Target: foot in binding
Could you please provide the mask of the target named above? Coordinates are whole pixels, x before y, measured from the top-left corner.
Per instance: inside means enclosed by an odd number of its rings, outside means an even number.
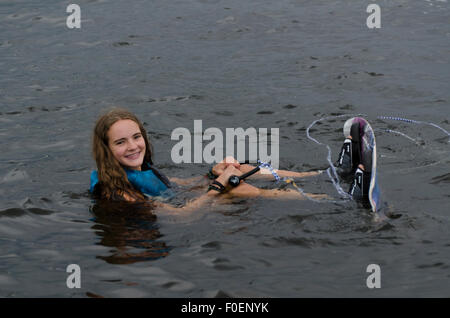
[[[341,177],[343,177],[351,175],[353,169],[352,158],[352,142],[350,138],[346,138],[342,147],[339,158],[336,164],[337,172]]]
[[[359,167],[358,167],[355,173],[353,181],[351,185],[348,193],[352,196],[354,200],[364,203],[369,203],[369,189],[370,185],[371,173],[365,171]]]
[[[355,172],[357,167],[361,162],[361,148],[360,143],[361,139],[360,134],[360,127],[359,123],[354,123],[351,128],[350,136],[346,138],[343,145],[340,153],[339,158],[336,164],[337,172],[342,178],[348,178],[352,176]]]

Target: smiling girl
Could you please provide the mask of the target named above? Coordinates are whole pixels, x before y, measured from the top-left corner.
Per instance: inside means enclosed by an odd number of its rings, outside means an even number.
[[[124,109],[116,108],[101,116],[96,123],[93,136],[93,155],[98,169],[91,173],[91,181],[90,192],[98,198],[110,200],[131,201],[146,201],[147,197],[172,197],[174,193],[170,180],[153,166],[152,153],[152,148],[143,125],[135,115]],[[298,199],[302,197],[296,190],[261,189],[253,186],[243,181],[236,187],[229,186],[228,181],[232,175],[239,176],[255,168],[251,165],[241,164],[234,159],[228,157],[210,170],[215,177],[214,184],[209,187],[206,193],[188,204],[192,206],[197,206],[210,199],[222,194],[231,196],[246,197],[262,196],[267,197],[292,198]],[[299,173],[290,171],[278,170],[279,176],[301,177],[314,175],[318,172]],[[173,183],[188,184],[193,181],[175,178],[170,178]],[[314,197],[322,197],[322,195],[307,194]],[[259,176],[266,177],[268,176],[259,172]],[[194,178],[198,180],[205,177]]]
[[[99,118],[94,128],[93,141],[93,154],[98,170],[91,173],[91,183],[90,192],[100,198],[133,201],[145,199],[144,195],[147,191],[149,195],[161,195],[171,187],[169,180],[157,171],[152,165],[152,153],[151,146],[143,126],[135,115],[123,109],[114,109]]]

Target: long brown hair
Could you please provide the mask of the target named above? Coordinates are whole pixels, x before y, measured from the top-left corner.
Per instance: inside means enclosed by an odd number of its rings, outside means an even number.
[[[143,194],[137,190],[133,188],[128,179],[125,170],[113,155],[109,147],[108,132],[112,125],[118,121],[127,119],[133,121],[137,124],[144,139],[146,148],[142,167],[145,171],[147,164],[152,164],[152,148],[145,130],[142,124],[134,114],[123,108],[113,108],[99,117],[95,125],[92,142],[92,150],[93,156],[96,162],[99,182],[95,189],[94,194],[103,198],[117,200],[122,200],[126,197],[130,197],[134,200],[142,200],[145,198]]]

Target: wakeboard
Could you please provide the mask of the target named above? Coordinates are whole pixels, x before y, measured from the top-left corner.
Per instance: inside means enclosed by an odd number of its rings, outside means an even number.
[[[380,188],[378,183],[377,162],[377,154],[375,134],[369,123],[363,117],[353,117],[346,121],[344,125],[343,132],[345,137],[350,136],[351,127],[354,123],[358,122],[360,125],[361,149],[361,156],[362,154],[361,162],[368,172],[370,166],[371,177],[368,196],[371,208],[373,212],[379,213],[381,208],[381,197]]]

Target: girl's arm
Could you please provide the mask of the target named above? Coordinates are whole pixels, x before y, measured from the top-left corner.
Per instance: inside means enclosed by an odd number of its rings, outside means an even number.
[[[213,190],[209,190],[208,192],[193,200],[188,203],[182,207],[175,207],[169,204],[160,202],[155,202],[155,205],[163,210],[163,212],[167,212],[176,214],[180,213],[188,212],[192,212],[196,210],[205,204],[205,203],[210,202],[215,199],[222,195],[220,192]],[[237,188],[232,188],[228,183],[230,176],[235,175],[241,175],[242,173],[233,166],[228,166],[219,177],[214,179],[221,184],[229,190],[232,190],[228,192],[232,192]],[[201,177],[206,180],[208,180],[204,177]]]

